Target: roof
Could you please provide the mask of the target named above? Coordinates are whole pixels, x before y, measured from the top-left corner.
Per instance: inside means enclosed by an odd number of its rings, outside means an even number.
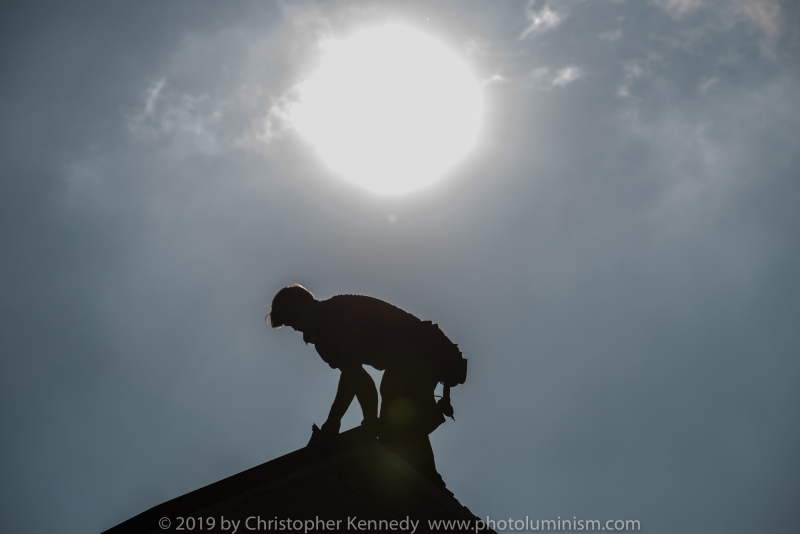
[[[342,531],[411,531],[416,520],[415,533],[448,530],[463,530],[459,528],[431,528],[427,520],[468,520],[472,522],[468,529],[475,531],[475,516],[448,492],[437,487],[358,426],[339,435],[334,445],[324,450],[306,447],[158,505],[106,531],[110,534],[162,532],[184,526],[183,530],[201,530],[196,522],[201,517],[204,522],[202,531],[233,532],[233,523],[223,524],[222,520],[239,521],[238,532],[247,532],[246,522],[251,531],[296,530],[299,523],[287,527],[286,520],[316,520],[309,532]]]

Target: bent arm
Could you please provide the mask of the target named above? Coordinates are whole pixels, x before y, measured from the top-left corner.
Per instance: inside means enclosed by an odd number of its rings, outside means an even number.
[[[343,417],[355,396],[358,400],[365,420],[373,420],[377,418],[378,400],[378,395],[376,386],[370,375],[360,366],[347,368],[342,370],[336,395],[327,420],[324,426],[328,430],[339,429]]]

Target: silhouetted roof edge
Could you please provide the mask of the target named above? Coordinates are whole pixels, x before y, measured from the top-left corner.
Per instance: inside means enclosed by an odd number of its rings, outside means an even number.
[[[191,514],[197,516],[210,515],[216,510],[253,498],[274,488],[321,470],[370,454],[377,455],[385,462],[400,473],[419,489],[456,517],[462,519],[472,519],[476,517],[453,496],[437,487],[374,438],[365,433],[360,426],[340,434],[334,447],[325,450],[302,448],[155,506],[105,531],[104,534],[120,534],[126,532],[161,532],[156,525],[159,518]]]

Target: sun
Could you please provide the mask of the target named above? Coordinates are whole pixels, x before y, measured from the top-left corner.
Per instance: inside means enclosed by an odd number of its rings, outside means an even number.
[[[338,175],[377,194],[394,195],[409,192],[426,186],[440,178],[469,151],[477,138],[481,117],[481,88],[467,65],[458,55],[428,35],[406,26],[386,25],[362,30],[345,39],[327,43],[319,67],[310,78],[299,85],[299,100],[289,113],[292,124],[316,149],[324,162]]]

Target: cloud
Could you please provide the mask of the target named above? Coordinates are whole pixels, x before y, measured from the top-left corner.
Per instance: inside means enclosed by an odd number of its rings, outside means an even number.
[[[280,48],[291,52],[285,58],[291,65],[288,84],[275,96],[270,96],[270,102],[265,115],[262,111],[257,117],[255,139],[262,147],[283,139],[295,129],[292,119],[293,112],[300,103],[301,88],[309,73],[304,71],[320,57],[320,52],[336,40],[331,20],[318,5],[297,5],[285,4],[284,9],[285,22],[283,32],[279,38]]]
[[[292,113],[294,108],[298,105],[298,101],[295,97],[298,88],[294,87],[274,100],[270,106],[268,112],[259,122],[259,127],[256,134],[258,141],[265,144],[269,144],[275,141],[282,139],[294,128],[292,122]]]
[[[558,87],[565,87],[579,79],[584,75],[583,70],[574,66],[571,66],[556,70],[545,67],[535,68],[530,75],[531,81],[531,85],[543,89],[550,89]]]
[[[800,116],[790,102],[798,83],[790,78],[761,83],[757,90],[733,90],[729,87],[721,88],[712,100],[701,98],[691,104],[675,105],[657,112],[645,104],[626,106],[620,117],[621,132],[642,141],[652,148],[650,174],[658,177],[663,187],[659,207],[666,213],[684,213],[687,208],[700,216],[713,205],[719,209],[744,187],[760,184],[761,174],[776,176],[775,169],[787,163],[770,159],[769,154],[789,148],[794,142],[781,133],[795,128],[800,121]],[[698,87],[702,95],[718,83],[718,79],[712,76]],[[758,160],[762,169],[754,165]]]
[[[509,81],[509,78],[503,76],[497,73],[496,73],[485,79],[481,80],[480,85],[484,87],[491,84],[498,83],[505,83]]]
[[[604,41],[610,42],[614,42],[622,38],[622,32],[619,27],[616,31],[612,32],[608,31],[609,32],[603,32],[598,35],[598,38]]]
[[[654,4],[674,18],[679,19],[690,13],[694,12],[701,8],[707,8],[712,11],[714,16],[724,22],[729,28],[738,22],[745,22],[759,29],[768,40],[773,40],[782,32],[781,22],[782,10],[777,0],[730,0],[723,2],[716,2],[708,3],[703,0],[654,0]]]
[[[260,152],[267,145],[286,136],[292,128],[290,117],[291,110],[298,100],[298,83],[332,34],[330,22],[318,5],[286,4],[280,8],[284,23],[274,32],[255,33],[253,29],[229,28],[205,34],[190,33],[181,38],[174,52],[163,61],[162,70],[164,74],[151,83],[141,92],[138,106],[123,115],[129,131],[136,140],[158,143],[158,149],[182,158],[196,154],[222,154],[232,149]],[[233,49],[243,51],[234,59],[225,52]],[[208,73],[207,79],[201,77],[200,72]]]
[[[162,78],[154,83],[145,91],[145,106],[140,115],[136,117],[136,121],[140,122],[153,115],[156,103],[166,81],[166,78]]]
[[[250,118],[259,115],[258,110],[264,107],[267,97],[258,85],[242,85],[221,94],[194,94],[174,88],[164,76],[150,84],[143,92],[139,109],[131,113],[125,113],[124,118],[129,131],[136,139],[158,143],[165,149],[171,149],[177,154],[188,155],[197,153],[216,154],[228,149],[255,149],[258,143],[264,137],[263,122]],[[271,107],[267,119],[267,127],[276,120]]]
[[[775,39],[781,31],[781,9],[779,4],[774,0],[735,0],[730,7],[733,15],[754,25],[760,29],[769,40]]]
[[[623,64],[624,81],[617,91],[617,95],[624,98],[631,97],[630,92],[631,86],[634,82],[650,75],[650,72],[643,67],[639,61],[635,60],[630,60]]]
[[[163,94],[167,78],[162,78],[149,86],[144,92],[142,110],[126,118],[129,129],[136,136],[154,139],[172,135],[190,140],[198,152],[215,153],[219,151],[216,129],[220,121],[222,113],[211,104],[208,95],[193,95],[177,92],[167,95]]]
[[[702,94],[706,94],[709,89],[718,83],[718,77],[712,77],[702,82],[699,87],[699,92]]]
[[[583,74],[581,70],[576,67],[567,67],[556,72],[555,76],[552,81],[552,85],[555,87],[563,87],[579,79]]]
[[[475,36],[471,36],[466,39],[463,46],[465,55],[468,57],[474,56],[485,57],[491,54],[491,44],[484,38]]]
[[[563,20],[563,16],[554,10],[546,3],[536,10],[536,6],[539,2],[536,0],[530,0],[526,8],[526,17],[529,22],[528,26],[523,30],[518,39],[521,40],[532,34],[547,30],[556,26]]]
[[[653,3],[668,13],[671,17],[679,18],[689,13],[694,11],[703,6],[705,2],[702,0],[655,0]]]

